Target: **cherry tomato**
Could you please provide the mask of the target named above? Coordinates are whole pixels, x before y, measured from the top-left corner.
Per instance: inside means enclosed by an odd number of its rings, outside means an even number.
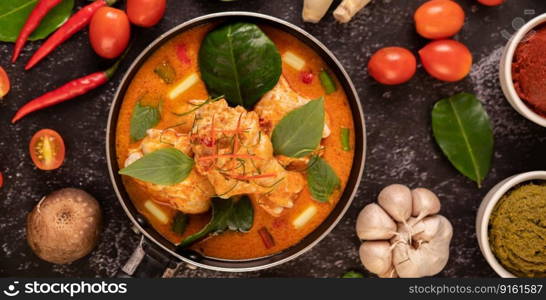
[[[59,168],[63,163],[65,156],[65,147],[63,139],[56,131],[49,129],[42,129],[34,134],[29,145],[29,150],[32,160],[37,167],[42,170],[53,170]]]
[[[478,0],[478,2],[484,5],[489,6],[496,6],[500,5],[506,1],[504,0]]]
[[[145,27],[151,27],[157,24],[162,18],[165,12],[166,6],[166,0],[127,0],[126,5],[127,14],[131,23],[138,26]]]
[[[1,66],[0,68],[0,100],[9,92],[10,88],[10,81],[8,76],[4,69]]]
[[[3,178],[3,174],[4,173],[0,172],[0,188],[4,187],[3,186],[3,180],[4,182]]]
[[[392,85],[400,84],[406,82],[412,78],[416,70],[416,58],[409,50],[399,47],[387,47],[377,51],[377,52],[373,54],[368,64],[368,72],[374,79],[383,84]]]
[[[102,7],[92,17],[89,29],[89,36],[92,47],[99,56],[110,59],[115,58],[122,54],[127,47],[130,37],[130,24],[127,16],[124,11],[109,7]]]
[[[432,76],[440,80],[451,82],[458,81],[467,76],[471,69],[472,63],[472,55],[467,47],[461,43],[454,40],[438,40],[430,43],[420,50],[419,53],[421,60],[426,71]]]
[[[464,24],[465,13],[461,6],[455,2],[450,0],[431,0],[421,5],[416,11],[414,15],[414,19],[417,32],[422,36],[429,39],[441,39],[450,37],[456,34],[460,31]]]

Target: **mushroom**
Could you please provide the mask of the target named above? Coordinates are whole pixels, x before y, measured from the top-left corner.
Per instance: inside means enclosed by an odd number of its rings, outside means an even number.
[[[68,264],[89,254],[96,245],[98,240],[102,221],[101,211],[98,202],[90,195],[83,190],[72,188],[66,188],[54,192],[43,198],[27,216],[27,241],[34,253],[42,259],[49,262],[59,264]]]
[[[381,277],[418,277],[431,276],[440,272],[445,266],[449,257],[449,247],[453,231],[451,224],[445,217],[437,214],[440,210],[440,202],[437,196],[428,189],[420,188],[411,191],[405,186],[397,184],[383,188],[378,197],[379,205],[373,203],[366,206],[359,215],[357,221],[357,234],[361,240],[365,240],[361,246],[359,252],[362,263],[367,270]]]

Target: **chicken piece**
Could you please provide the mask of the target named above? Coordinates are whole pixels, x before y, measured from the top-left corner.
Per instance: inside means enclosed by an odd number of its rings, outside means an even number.
[[[275,155],[277,161],[286,169],[291,171],[295,171],[304,172],[308,167],[308,163],[311,159],[311,155],[306,155],[308,156],[298,158],[294,157],[290,157],[282,155]],[[320,146],[313,154],[322,157],[324,153],[324,146]]]
[[[272,90],[265,94],[255,107],[254,111],[260,116],[260,126],[270,137],[275,127],[285,115],[291,111],[308,103],[311,99],[301,96],[290,87],[288,82],[282,75],[277,85]],[[305,170],[310,157],[309,156],[298,158],[288,157],[279,154],[276,158],[287,170]],[[325,138],[329,136],[331,132],[329,126],[329,115],[326,113],[322,137]]]
[[[155,184],[135,179],[138,184],[154,195],[153,200],[160,204],[165,205],[189,214],[196,214],[208,211],[210,207],[210,199],[214,194],[214,189],[206,177],[198,173],[194,168],[185,180],[177,184],[169,186]],[[190,140],[188,135],[179,133],[173,129],[160,130],[154,129],[148,129],[146,137],[142,140],[137,148],[130,149],[128,157],[125,162],[126,167],[143,156],[159,149],[173,147],[181,151],[190,156],[192,155]]]
[[[259,102],[255,105],[254,111],[260,116],[260,124],[265,133],[270,137],[274,128],[287,113],[308,103],[311,99],[301,96],[291,88],[287,80],[282,76],[281,76],[278,83],[272,90],[265,94]],[[325,123],[322,137],[325,138],[330,135],[329,120],[327,112],[325,115]]]
[[[227,198],[237,195],[246,194],[251,194],[258,204],[271,214],[277,217],[286,208],[290,208],[304,185],[303,177],[300,173],[286,171],[273,156],[273,150],[270,138],[260,130],[258,115],[254,112],[248,112],[242,107],[230,108],[226,101],[222,99],[205,105],[196,112],[195,121],[191,132],[192,148],[195,155],[196,167],[198,172],[206,176],[214,187],[218,197]]]

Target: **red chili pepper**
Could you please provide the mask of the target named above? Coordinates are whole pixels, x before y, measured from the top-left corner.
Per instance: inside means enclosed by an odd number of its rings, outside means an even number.
[[[52,9],[59,4],[62,0],[40,0],[36,5],[21,30],[15,44],[14,52],[12,58],[12,62],[16,61],[18,57],[28,38],[40,24],[42,20],[48,13]]]
[[[114,4],[117,0],[98,0],[82,8],[76,13],[52,35],[47,39],[44,43],[34,54],[25,66],[25,70],[29,70],[49,54],[56,48],[76,33],[81,30],[89,24],[92,17],[98,9],[105,6]]]
[[[313,80],[314,76],[313,72],[311,71],[302,71],[300,75],[300,77],[303,83],[307,84],[311,84]]]
[[[266,249],[268,249],[274,246],[275,246],[275,242],[272,236],[269,232],[266,227],[263,227],[259,229],[258,232],[261,238]]]
[[[30,101],[20,108],[10,122],[14,123],[29,114],[36,111],[58,104],[84,94],[104,84],[113,76],[121,61],[121,58],[110,68],[104,71],[98,72],[73,80],[58,88]]]
[[[188,55],[187,50],[187,46],[184,44],[179,44],[176,46],[176,50],[177,56],[182,63],[188,65],[192,62],[191,61]]]

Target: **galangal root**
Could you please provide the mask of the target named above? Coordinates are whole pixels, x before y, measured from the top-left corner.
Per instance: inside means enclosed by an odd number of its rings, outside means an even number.
[[[324,16],[333,2],[333,0],[304,0],[304,4],[302,14],[303,19],[305,22],[318,23]],[[364,7],[372,1],[370,0],[344,0],[336,9],[333,13],[335,19],[341,23],[346,23],[350,21],[354,15]]]
[[[304,0],[304,4],[302,12],[302,17],[305,22],[318,23],[323,17],[326,13],[328,9],[332,4],[333,0]]]
[[[350,21],[354,15],[372,1],[370,0],[344,0],[336,9],[333,13],[335,19],[341,23],[346,23]]]
[[[449,257],[449,247],[453,232],[451,224],[446,218],[438,214],[441,206],[438,197],[428,189],[418,188],[411,191],[408,187],[398,184],[393,184],[383,189],[378,196],[378,204],[374,203],[368,204],[359,214],[356,225],[357,236],[364,241],[361,246],[359,252],[362,263],[367,270],[381,277],[394,278],[392,277],[412,278],[428,276],[432,276],[440,272],[445,266]]]

